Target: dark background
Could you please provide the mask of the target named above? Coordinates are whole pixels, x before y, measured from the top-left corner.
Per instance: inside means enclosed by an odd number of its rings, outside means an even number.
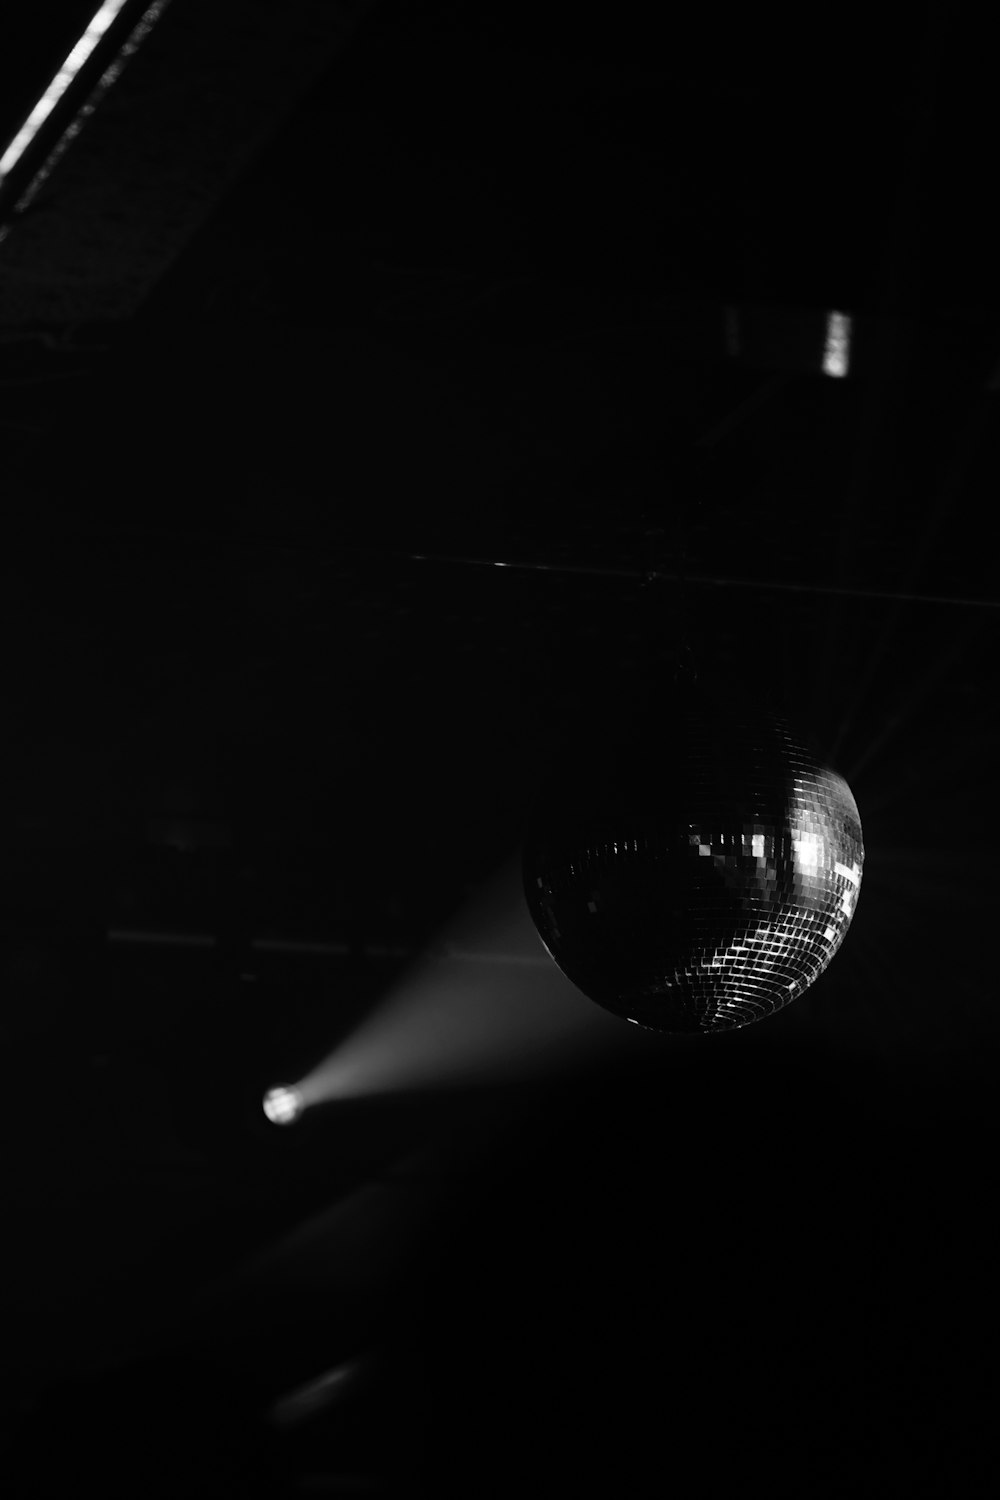
[[[1000,301],[988,218],[995,124],[985,25],[938,5],[702,8],[654,25],[656,7],[406,4],[200,7],[177,0],[52,175],[0,244],[0,436],[3,442],[3,839],[4,1423],[13,1492],[30,1473],[187,1462],[183,1493],[247,1493],[184,1445],[180,1397],[208,1367],[215,1448],[230,1390],[237,1433],[296,1383],[353,1357],[371,1367],[325,1415],[273,1440],[269,1459],[290,1488],[320,1471],[331,1494],[361,1475],[380,1493],[480,1496],[679,1489],[714,1496],[752,1483],[788,1495],[985,1492],[990,1480],[996,1314],[987,1212],[996,1190],[990,801],[997,771],[995,505]],[[829,972],[787,1012],[727,1037],[630,1048],[625,1062],[566,1079],[357,1102],[281,1140],[255,1122],[262,1086],[326,1055],[520,841],[531,796],[562,755],[599,754],[613,699],[651,641],[670,656],[681,625],[704,678],[780,692],[852,784],[868,852],[857,918]],[[9,137],[90,10],[69,4],[4,22],[0,123]],[[845,380],[819,374],[814,331],[830,308],[856,317],[858,356]],[[260,935],[343,950],[264,959],[249,946]]]

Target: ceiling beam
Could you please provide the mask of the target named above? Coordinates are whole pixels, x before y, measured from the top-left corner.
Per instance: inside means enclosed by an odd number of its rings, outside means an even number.
[[[266,0],[217,0],[209,6],[193,0],[172,0],[149,36],[61,154],[42,184],[21,210],[8,206],[0,252],[0,326],[7,330],[127,319],[134,313],[250,163],[349,42],[378,0],[286,0],[278,7]]]

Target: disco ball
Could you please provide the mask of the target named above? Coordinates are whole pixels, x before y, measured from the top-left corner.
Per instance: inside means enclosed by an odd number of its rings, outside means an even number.
[[[543,943],[555,963],[584,994],[609,1011],[657,1032],[704,1033],[735,1029],[770,1015],[798,997],[825,970],[845,937],[858,901],[864,857],[859,810],[848,784],[790,726],[781,709],[685,689],[666,707],[649,701],[630,717],[623,742],[613,749],[589,739],[584,725],[546,781],[529,820],[522,857],[525,898]]]

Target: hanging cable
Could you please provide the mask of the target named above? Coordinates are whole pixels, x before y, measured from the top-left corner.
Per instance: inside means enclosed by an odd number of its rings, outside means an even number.
[[[505,559],[457,554],[428,553],[351,543],[340,544],[334,539],[298,539],[286,535],[191,532],[170,528],[103,527],[66,521],[63,534],[77,544],[90,541],[142,544],[161,542],[218,548],[258,549],[263,553],[285,552],[308,557],[312,562],[340,566],[344,557],[362,557],[396,563],[410,561],[466,567],[506,568],[512,571],[545,572],[572,575],[680,583],[690,593],[696,588],[740,589],[755,592],[785,592],[973,608],[1000,609],[1000,598],[982,598],[903,592],[899,590],[803,583],[779,579],[737,578],[697,573],[659,566],[605,566],[589,563],[569,563],[563,560],[539,561],[513,557]]]

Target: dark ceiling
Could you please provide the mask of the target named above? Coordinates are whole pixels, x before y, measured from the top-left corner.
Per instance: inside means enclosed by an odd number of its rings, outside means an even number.
[[[74,1401],[122,1363],[175,1354],[251,1380],[263,1404],[320,1370],[376,1349],[369,1382],[276,1447],[284,1473],[364,1474],[386,1494],[570,1494],[584,1476],[637,1496],[653,1463],[703,1471],[684,1494],[731,1494],[738,1472],[789,1496],[901,1492],[918,1472],[939,1493],[975,1493],[993,1379],[982,1351],[996,1332],[983,1207],[995,1189],[993,1071],[998,1032],[986,941],[992,928],[987,793],[998,768],[994,683],[1000,612],[994,541],[1000,305],[988,217],[994,129],[987,40],[943,5],[671,10],[427,4],[172,5],[0,248],[0,425],[5,459],[3,967],[7,1428],[34,1399],[39,1431],[58,1420],[53,1381]],[[867,838],[864,892],[843,950],[809,994],[767,1022],[706,1042],[630,1036],[621,1067],[353,1103],[293,1141],[250,1123],[263,1083],[315,1062],[408,983],[411,963],[519,848],[532,795],[562,754],[601,756],[617,695],[658,652],[669,665],[682,629],[703,680],[778,693],[853,785]],[[8,136],[93,7],[67,4],[4,23],[0,124]],[[818,331],[834,308],[855,317],[856,357],[844,380],[820,374]],[[485,913],[476,942],[484,990],[506,982]]]

